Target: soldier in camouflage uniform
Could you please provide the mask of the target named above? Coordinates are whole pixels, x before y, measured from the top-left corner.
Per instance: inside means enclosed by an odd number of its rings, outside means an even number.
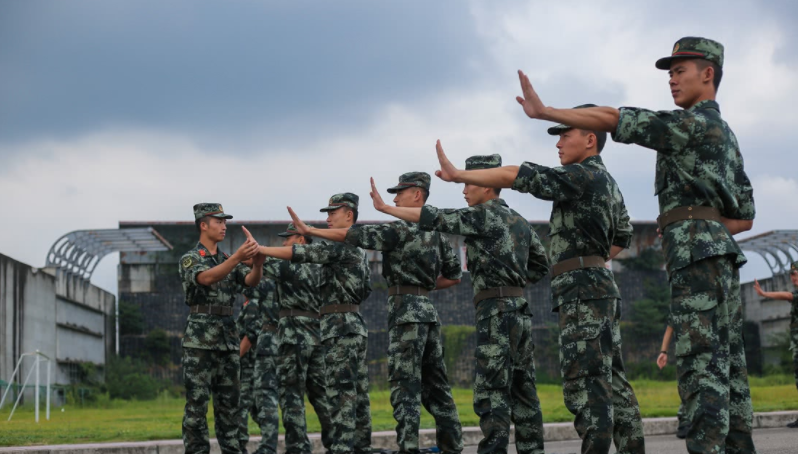
[[[397,424],[397,442],[400,453],[417,453],[419,449],[418,435],[422,404],[436,420],[437,447],[444,453],[459,453],[463,450],[462,429],[447,377],[437,313],[428,296],[430,291],[449,287],[458,283],[461,277],[460,263],[448,240],[437,232],[422,232],[415,223],[400,221],[386,224],[353,226],[347,229],[314,229],[305,225],[291,212],[298,229],[301,233],[383,252],[383,274],[388,284],[388,319],[389,335],[388,362],[393,414]],[[386,191],[396,195],[394,201],[397,206],[422,207],[429,195],[430,175],[423,172],[410,172],[400,176],[399,184]]]
[[[376,209],[409,222],[419,222],[419,229],[466,236],[468,270],[471,274],[476,312],[477,345],[475,355],[474,406],[484,438],[479,442],[478,453],[507,453],[511,421],[515,424],[516,449],[518,453],[543,453],[543,430],[542,415],[536,389],[531,309],[522,295],[527,282],[536,282],[548,274],[548,262],[544,248],[526,220],[499,198],[499,190],[467,184],[463,191],[469,208],[444,210],[427,205],[421,207],[391,207],[383,202],[372,181],[372,196]],[[489,156],[473,156],[466,161],[466,169],[494,168],[501,165],[501,157],[497,154]]]
[[[263,257],[257,254],[259,245],[242,226],[248,240],[230,257],[216,247],[226,236],[226,220],[233,217],[225,214],[221,205],[214,203],[201,203],[194,206],[195,223],[200,233],[198,245],[180,258],[179,272],[190,313],[182,342],[183,350],[182,366],[186,393],[186,403],[182,427],[184,445],[186,454],[210,453],[210,445],[206,416],[210,398],[213,394],[216,436],[223,454],[239,454],[238,426],[239,382],[239,338],[232,312],[235,295],[241,292],[244,286],[254,286],[261,280]],[[251,270],[240,262],[254,257],[254,264]]]
[[[276,362],[277,350],[276,336],[278,317],[278,303],[276,297],[275,283],[266,274],[267,265],[263,264],[263,277],[257,287],[245,290],[244,294],[249,298],[249,305],[257,307],[252,320],[248,323],[247,336],[256,336],[256,342],[252,344],[254,356],[254,398],[257,416],[252,417],[259,425],[262,437],[255,454],[275,454],[277,448],[279,424],[278,409],[278,382]]]
[[[676,42],[671,55],[656,62],[657,69],[669,70],[671,92],[675,102],[682,110],[657,112],[644,109],[600,107],[581,109],[556,109],[543,105],[526,76],[519,71],[524,97],[517,99],[530,117],[563,123],[579,129],[612,132],[615,141],[637,144],[657,151],[655,188],[661,214],[658,219],[671,287],[671,318],[676,335],[675,349],[680,392],[691,424],[686,441],[690,453],[755,452],[751,435],[753,414],[742,337],[743,318],[740,295],[739,269],[747,260],[732,235],[752,228],[755,211],[752,187],[743,167],[743,161],[735,135],[721,116],[715,97],[722,73],[723,45],[705,38],[687,37]]]
[[[322,291],[323,281],[321,264],[294,264],[289,261],[269,258],[264,266],[264,276],[272,278],[276,282],[279,302],[279,322],[277,334],[278,355],[277,360],[279,387],[279,399],[285,431],[286,454],[311,453],[311,445],[307,435],[304,396],[306,392],[322,427],[321,437],[324,447],[330,451],[332,444],[330,437],[331,426],[330,411],[326,395],[326,380],[324,360],[324,349],[321,342],[319,309],[324,301]],[[310,244],[312,238],[300,235],[293,224],[289,224],[285,232],[277,233],[284,238],[283,246]]]
[[[249,299],[244,302],[236,320],[236,325],[241,340],[240,349],[240,388],[239,411],[239,444],[242,454],[246,454],[249,440],[248,424],[249,414],[257,422],[258,413],[254,398],[255,384],[254,370],[255,366],[255,353],[253,349],[257,344],[257,334],[260,330],[260,326],[255,327],[258,317],[258,304],[251,304]]]
[[[447,159],[439,142],[437,147],[441,168],[440,175],[444,180],[489,187],[510,188],[553,203],[549,228],[552,269],[551,285],[553,310],[559,314],[561,372],[565,405],[575,416],[574,426],[583,441],[582,453],[608,453],[614,440],[618,453],[645,453],[642,421],[636,396],[626,377],[621,352],[620,313],[620,294],[612,272],[604,264],[631,244],[632,228],[622,195],[617,184],[604,165],[600,154],[606,142],[606,132],[579,130],[561,124],[548,129],[548,134],[560,136],[557,145],[562,167],[551,168],[529,162],[516,166],[467,171],[458,170]],[[576,108],[597,107],[591,103]]]
[[[314,243],[305,245],[295,244],[290,247],[261,247],[260,252],[265,255],[298,263],[314,263],[323,265],[324,286],[322,290],[324,304],[321,308],[321,337],[325,352],[325,362],[327,398],[331,412],[332,428],[330,436],[333,454],[353,453],[364,454],[371,452],[371,426],[366,357],[368,331],[359,311],[359,305],[371,294],[370,269],[367,256],[363,249],[340,243]],[[342,193],[331,196],[328,205],[319,211],[328,212],[327,223],[329,228],[348,228],[357,221],[358,196],[352,193]]]
[[[798,261],[791,263],[790,274],[790,279],[795,289],[793,292],[763,292],[757,280],[755,280],[755,290],[761,296],[773,299],[782,300],[791,302],[790,323],[790,348],[793,354],[794,372],[796,386],[798,389]],[[786,425],[790,428],[798,428],[798,419]]]

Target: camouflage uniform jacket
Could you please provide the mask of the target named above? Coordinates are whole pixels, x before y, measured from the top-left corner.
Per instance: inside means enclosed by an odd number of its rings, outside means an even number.
[[[277,298],[280,310],[296,310],[317,313],[324,300],[321,291],[323,286],[322,271],[322,266],[314,264],[294,264],[285,260],[268,258],[264,265],[264,276],[275,280],[277,289]],[[320,345],[320,320],[308,317],[280,317],[278,328],[278,336],[281,344],[302,345]]]
[[[179,272],[186,297],[185,301],[188,306],[205,305],[228,307],[233,307],[236,294],[241,293],[246,284],[245,279],[251,270],[243,264],[239,264],[222,280],[210,286],[200,285],[197,281],[197,275],[214,267],[224,262],[229,256],[217,248],[217,254],[213,255],[199,241],[196,247],[182,256],[180,261]],[[182,346],[188,348],[215,350],[238,351],[239,347],[239,337],[235,322],[232,316],[222,316],[206,314],[193,314],[189,313]]]
[[[506,286],[523,287],[529,282],[537,282],[548,273],[548,262],[546,253],[537,235],[531,228],[527,220],[513,210],[500,197],[481,204],[461,209],[440,209],[429,206],[422,207],[419,225],[422,231],[434,230],[446,233],[464,236],[467,249],[467,267],[471,275],[474,295],[485,289]],[[521,309],[528,305],[523,298],[504,297],[483,300],[478,306],[476,317],[480,320],[497,314],[501,312]]]
[[[459,260],[453,250],[449,241],[438,232],[425,232],[419,230],[418,224],[401,221],[380,225],[352,226],[347,233],[345,242],[353,246],[382,251],[383,259],[383,275],[390,287],[402,285],[416,286],[432,291],[436,285],[437,277],[442,274],[445,278],[455,280],[460,279],[462,274]],[[403,295],[398,306],[390,305],[388,321],[391,326],[406,323],[439,323],[436,311],[428,296],[412,295]]]
[[[723,217],[734,219],[753,220],[755,213],[752,187],[743,167],[743,160],[735,135],[721,117],[718,104],[712,100],[705,100],[686,110],[656,112],[637,108],[621,107],[617,130],[611,135],[616,142],[637,144],[657,151],[655,193],[659,199],[660,213],[683,206],[703,206],[717,208]],[[703,220],[686,220],[669,224],[663,233],[663,247],[669,272],[680,269],[705,258],[730,255],[738,267],[748,261],[728,230],[719,222]]]
[[[608,259],[612,245],[628,249],[632,239],[632,228],[622,195],[617,184],[607,170],[600,156],[591,156],[580,163],[551,168],[527,162],[521,166],[513,186],[514,190],[529,193],[540,199],[553,201],[549,235],[551,239],[549,253],[553,265],[568,259],[583,256],[599,256]],[[558,275],[551,280],[553,310],[570,301],[621,297],[610,269],[603,268],[583,268]]]
[[[258,335],[261,330],[262,323],[260,321],[259,306],[258,301],[250,296],[243,304],[236,319],[236,326],[239,333],[239,339],[243,340],[245,335],[255,347]],[[248,288],[244,290],[244,295],[251,295],[254,289]]]
[[[792,333],[798,334],[798,289],[792,292],[793,297],[791,302],[790,323],[790,329]]]
[[[368,297],[371,292],[369,263],[365,251],[362,249],[341,243],[318,242],[307,245],[293,245],[293,263],[315,263],[323,265],[323,274],[324,284],[322,293],[324,300],[323,306],[342,304],[353,304],[358,305]],[[346,313],[335,313],[323,315],[321,319],[321,335],[322,341],[331,338],[340,337],[349,334],[355,334],[367,337],[367,330],[360,313],[348,312]]]

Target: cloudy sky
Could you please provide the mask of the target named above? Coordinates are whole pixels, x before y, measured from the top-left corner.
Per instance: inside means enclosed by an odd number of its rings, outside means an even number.
[[[435,170],[434,140],[441,139],[451,159],[461,162],[472,154],[501,153],[505,163],[535,162],[557,166],[555,141],[545,133],[546,124],[526,118],[513,98],[520,93],[516,69],[526,70],[544,102],[561,108],[588,102],[604,105],[673,109],[665,72],[654,69],[654,60],[669,54],[676,39],[686,35],[708,36],[726,45],[725,75],[718,97],[722,113],[737,134],[755,190],[758,213],[753,233],[798,226],[798,159],[790,139],[798,124],[798,5],[790,1],[674,1],[670,2],[608,1],[571,2],[499,0],[483,1],[240,1],[236,2],[152,1],[81,1],[57,2],[0,0],[0,195],[7,216],[0,237],[0,252],[34,266],[43,266],[47,250],[59,236],[74,229],[115,228],[120,220],[193,220],[191,206],[198,201],[219,201],[239,220],[287,220],[285,206],[290,204],[306,219],[320,219],[319,209],[334,192],[353,191],[365,202],[360,219],[386,219],[368,204],[368,176],[374,176],[383,190],[406,170]],[[653,194],[654,152],[638,147],[609,143],[602,156],[619,183],[633,219],[654,220],[658,210]],[[551,204],[508,192],[507,202],[530,219],[548,219]],[[433,181],[431,204],[447,207],[464,206],[459,186]],[[115,292],[117,255],[104,258],[92,282]],[[750,254],[751,263],[743,270],[743,280],[770,274],[762,259]]]

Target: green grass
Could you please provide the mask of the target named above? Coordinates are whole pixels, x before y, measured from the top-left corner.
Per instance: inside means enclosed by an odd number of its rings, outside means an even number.
[[[137,441],[181,438],[181,423],[184,400],[170,397],[162,397],[151,401],[109,401],[101,398],[92,408],[72,406],[53,408],[50,421],[44,420],[44,410],[40,412],[40,424],[34,423],[34,410],[30,407],[18,409],[11,422],[6,422],[11,407],[6,406],[0,413],[0,446],[44,445],[120,441]],[[751,377],[752,398],[755,411],[798,410],[798,396],[792,376]],[[644,417],[675,416],[679,401],[675,382],[635,381],[633,385]],[[560,385],[541,384],[538,388],[545,422],[572,421],[572,416],[564,407]],[[375,391],[370,394],[373,430],[393,430],[395,426],[389,401],[389,391]],[[478,426],[478,419],[472,410],[472,393],[470,389],[455,389],[453,392],[463,426]],[[308,405],[308,424],[310,432],[318,432],[320,428],[312,408]],[[422,428],[434,428],[433,418],[424,410],[421,423]],[[259,434],[258,428],[250,421],[250,434]],[[209,413],[211,433],[213,437],[212,408]]]

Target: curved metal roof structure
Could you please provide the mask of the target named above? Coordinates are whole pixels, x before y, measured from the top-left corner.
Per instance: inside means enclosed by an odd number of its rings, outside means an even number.
[[[105,255],[115,252],[138,252],[167,251],[172,249],[172,245],[153,228],[84,230],[70,232],[58,239],[52,246],[47,254],[46,267],[58,267],[66,272],[80,277],[88,281],[98,263]]]
[[[744,250],[756,253],[763,257],[774,275],[788,272],[792,261],[798,260],[798,230],[774,230],[750,237],[742,240],[738,242],[739,246]]]

